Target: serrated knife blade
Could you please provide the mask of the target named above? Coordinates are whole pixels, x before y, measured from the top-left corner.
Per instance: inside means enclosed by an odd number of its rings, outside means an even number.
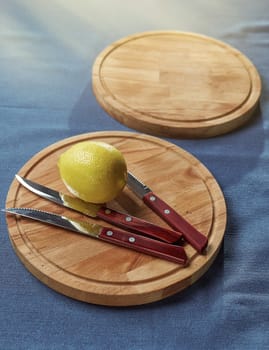
[[[71,218],[65,216],[39,210],[30,208],[9,208],[1,210],[9,214],[22,216],[29,219],[36,220],[40,222],[55,226],[94,238],[100,239],[106,242],[114,244],[163,259],[185,265],[187,264],[187,257],[183,247],[169,244],[128,232],[108,227],[104,227],[97,224],[92,224],[88,222]]]

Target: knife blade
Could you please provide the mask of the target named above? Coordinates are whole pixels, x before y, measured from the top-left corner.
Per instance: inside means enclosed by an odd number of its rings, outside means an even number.
[[[140,219],[136,217],[113,210],[102,205],[87,202],[75,197],[67,195],[20,176],[17,173],[15,176],[19,183],[32,192],[44,198],[57,204],[76,211],[93,218],[99,218],[109,223],[124,229],[130,230],[137,233],[141,233],[150,237],[156,238],[168,243],[173,243],[177,242],[182,238],[182,234],[153,224],[145,220]]]
[[[183,247],[169,244],[145,237],[124,231],[108,227],[104,227],[97,224],[92,224],[88,222],[71,218],[64,216],[40,210],[28,208],[9,208],[1,210],[7,213],[21,216],[55,226],[94,238],[97,238],[110,243],[128,248],[140,252],[180,264],[187,265],[187,256]]]
[[[149,207],[175,230],[179,230],[182,234],[185,240],[191,244],[199,253],[203,252],[207,246],[208,242],[208,238],[200,232],[178,213],[160,198],[146,185],[134,176],[132,173],[128,172],[127,182],[127,186]]]

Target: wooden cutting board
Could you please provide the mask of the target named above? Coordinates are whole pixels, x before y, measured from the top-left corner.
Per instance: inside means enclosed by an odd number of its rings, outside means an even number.
[[[67,192],[60,178],[56,164],[60,154],[77,142],[88,140],[97,140],[110,143],[123,152],[129,169],[149,186],[210,239],[207,253],[199,256],[189,244],[184,245],[190,261],[189,267],[185,267],[124,248],[83,236],[24,218],[7,215],[7,223],[12,244],[17,254],[27,269],[41,281],[56,291],[73,298],[91,303],[114,306],[123,306],[150,303],[167,297],[189,286],[205,273],[212,263],[218,252],[224,235],[226,220],[226,209],[223,194],[212,174],[194,157],[187,152],[173,144],[151,136],[126,132],[110,132],[89,133],[66,139],[50,146],[38,153],[24,165],[19,174],[56,190]],[[40,198],[27,190],[14,180],[11,185],[7,196],[6,207],[32,207],[87,220],[91,222],[108,225],[100,220],[88,218]],[[169,227],[149,209],[126,187],[118,199],[108,204],[113,208],[123,211],[166,227]]]
[[[261,92],[261,80],[255,67],[245,55],[225,43],[203,35],[173,31],[153,31],[128,36],[110,45],[99,54],[93,66],[92,75],[92,81],[93,91],[99,103],[110,116],[129,127],[145,133],[168,137],[195,138],[210,137],[229,132],[241,126],[248,121],[258,103]]]

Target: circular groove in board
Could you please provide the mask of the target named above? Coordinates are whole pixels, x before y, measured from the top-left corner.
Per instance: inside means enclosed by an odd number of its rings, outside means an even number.
[[[194,157],[179,147],[155,137],[141,134],[111,131],[85,134],[63,140],[44,149],[28,161],[19,172],[19,174],[56,190],[67,192],[59,176],[56,163],[60,154],[75,143],[87,140],[98,140],[110,143],[123,152],[128,165],[128,169],[140,178],[202,232],[208,236],[209,241],[208,252],[204,255],[199,255],[189,244],[184,245],[190,261],[189,266],[185,267],[127,249],[65,231],[61,229],[23,218],[7,215],[7,223],[12,244],[17,254],[24,264],[39,280],[60,293],[79,300],[103,305],[120,306],[144,304],[162,299],[176,293],[194,283],[212,264],[219,250],[224,234],[226,222],[226,208],[222,192],[212,174]],[[38,197],[21,186],[14,180],[10,186],[6,203],[7,207],[31,207],[85,220],[83,216]],[[109,205],[115,209],[137,216],[162,226],[168,226],[148,208],[126,187],[121,195]],[[88,221],[108,226],[105,222],[87,217]]]
[[[229,132],[247,122],[253,113],[258,103],[261,92],[261,82],[258,72],[250,60],[239,51],[225,43],[203,35],[173,31],[157,31],[137,34],[128,36],[110,45],[99,54],[94,63],[92,71],[92,87],[97,100],[107,113],[120,122],[139,131],[159,136],[174,137],[210,137]]]

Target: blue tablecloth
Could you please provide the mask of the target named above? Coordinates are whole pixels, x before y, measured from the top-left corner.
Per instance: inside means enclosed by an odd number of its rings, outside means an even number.
[[[15,349],[126,349],[130,350],[151,349],[237,349],[269,349],[269,213],[268,209],[269,187],[269,58],[269,26],[268,1],[229,0],[225,1],[195,0],[126,1],[112,0],[73,1],[69,0],[0,0],[0,152],[1,208],[5,207],[5,198],[14,175],[32,156],[45,147],[67,137],[87,132],[103,130],[130,130],[106,114],[98,104],[91,90],[91,70],[94,60],[101,50],[114,41],[131,34],[148,30],[164,30],[168,29],[194,32],[214,37],[235,47],[247,56],[257,68],[262,78],[263,89],[260,107],[248,124],[238,130],[223,136],[202,140],[167,139],[193,154],[212,172],[222,188],[228,207],[228,224],[222,248],[214,264],[202,278],[186,290],[162,301],[142,306],[122,308],[103,307],[76,301],[57,293],[40,282],[25,269],[16,255],[10,243],[4,214],[1,214],[0,243],[0,350]]]

